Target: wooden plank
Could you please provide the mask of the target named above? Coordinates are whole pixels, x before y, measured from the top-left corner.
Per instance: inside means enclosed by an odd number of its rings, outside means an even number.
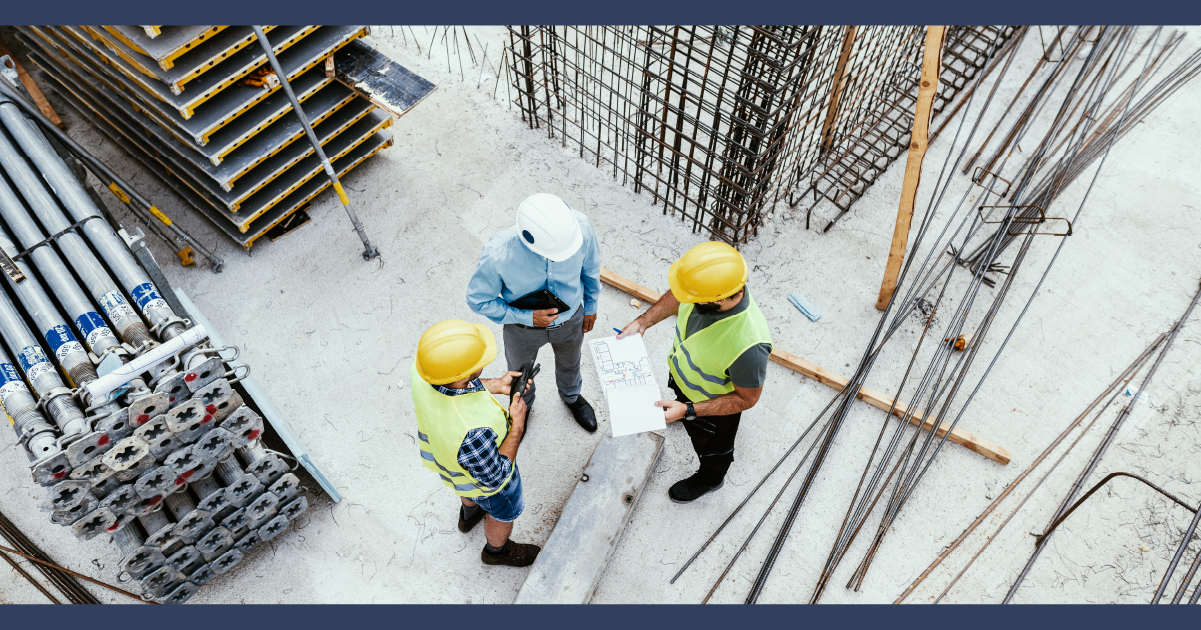
[[[0,57],[7,56],[11,59],[20,80],[42,114],[56,126],[65,130],[65,124],[57,114],[33,79],[4,42],[0,39]]]
[[[771,360],[808,378],[838,390],[843,389],[850,379],[777,348],[773,347]],[[1010,463],[1011,455],[1007,449],[972,432],[957,427],[951,431],[948,440],[1004,465]],[[603,282],[651,304],[657,301],[662,295],[652,290],[602,267],[600,277]],[[885,411],[892,409],[892,414],[902,419],[908,410],[907,405],[895,401],[883,393],[862,386],[857,397],[872,406]],[[921,412],[915,410],[908,421],[926,431],[933,427],[934,419],[925,419]],[[938,424],[938,436],[946,435],[950,427],[945,421]]]
[[[847,26],[842,45],[842,50],[832,82],[833,87],[822,132],[822,150],[827,151],[833,146],[833,131],[841,105],[842,96],[846,83],[846,70],[858,31],[859,26]]]
[[[891,300],[896,288],[899,274],[904,258],[924,158],[928,145],[928,136],[932,105],[939,81],[942,45],[946,26],[928,26],[922,68],[914,118],[914,123],[896,224],[883,280],[876,305],[877,310],[884,310]]]

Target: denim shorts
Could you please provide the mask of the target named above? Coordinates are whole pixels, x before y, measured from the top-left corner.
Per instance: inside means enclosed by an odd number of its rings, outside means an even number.
[[[513,473],[508,483],[497,493],[486,497],[473,497],[468,499],[477,504],[489,515],[498,522],[512,522],[524,511],[524,503],[521,479],[519,471],[514,465]]]

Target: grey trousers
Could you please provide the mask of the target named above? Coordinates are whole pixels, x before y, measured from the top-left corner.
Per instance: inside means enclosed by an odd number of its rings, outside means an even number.
[[[535,358],[543,345],[550,343],[554,351],[556,383],[559,394],[565,403],[574,403],[578,397],[582,387],[582,379],[580,371],[583,340],[583,306],[574,309],[571,317],[559,327],[544,329],[529,329],[510,324],[503,326],[503,336],[508,370],[513,371],[519,370],[523,364]],[[533,404],[537,384],[533,384],[524,397],[527,405]]]

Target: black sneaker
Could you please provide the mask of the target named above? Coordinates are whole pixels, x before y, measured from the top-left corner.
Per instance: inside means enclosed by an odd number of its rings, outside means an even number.
[[[566,403],[576,422],[582,427],[589,432],[595,432],[598,427],[594,410],[581,394],[573,403]]]
[[[468,533],[485,515],[485,511],[479,505],[475,506],[475,514],[469,519],[464,517],[467,510],[467,506],[461,504],[459,513],[458,528],[462,533]]]
[[[694,475],[678,482],[669,489],[669,498],[676,503],[689,503],[703,496],[708,493],[718,490],[724,485],[724,478],[715,484],[710,483],[698,480],[698,475]]]
[[[509,540],[501,551],[495,553],[489,552],[486,545],[481,552],[481,559],[484,564],[518,567],[524,567],[532,565],[540,551],[540,547],[532,544],[520,544]]]

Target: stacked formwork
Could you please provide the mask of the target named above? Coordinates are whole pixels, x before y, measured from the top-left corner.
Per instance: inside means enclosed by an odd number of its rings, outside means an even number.
[[[806,191],[835,201],[845,212],[908,141],[925,27],[910,26],[833,27],[825,26],[510,26],[510,46],[514,61],[515,101],[529,127],[542,130],[639,191],[646,190],[664,210],[689,222],[694,232],[705,228],[713,237],[738,245],[753,236],[766,215],[783,199],[795,206]],[[939,111],[986,62],[988,50],[1013,35],[1013,27],[953,27],[943,57],[950,80],[940,86]]]
[[[320,161],[250,26],[162,26],[154,37],[141,26],[20,26],[23,42],[33,50],[29,58],[67,103],[179,193],[182,198],[245,248],[303,207],[330,185]],[[413,75],[414,90],[400,106],[389,111],[338,78],[334,54],[358,58],[371,49],[361,42],[367,26],[264,26],[269,43],[336,173],[341,176],[391,144],[389,112],[400,115],[433,89],[433,85]]]
[[[204,333],[169,305],[131,251],[129,236],[108,223],[85,186],[31,119],[0,91],[0,274],[6,287],[0,294],[0,401],[29,459],[32,479],[47,490],[42,507],[51,523],[67,528],[82,541],[109,533],[121,553],[118,571],[135,580],[143,597],[160,602],[183,603],[214,575],[230,571],[253,546],[279,535],[309,507],[298,480],[281,455],[263,448],[264,420],[244,402],[237,382],[247,374],[230,370]]]

